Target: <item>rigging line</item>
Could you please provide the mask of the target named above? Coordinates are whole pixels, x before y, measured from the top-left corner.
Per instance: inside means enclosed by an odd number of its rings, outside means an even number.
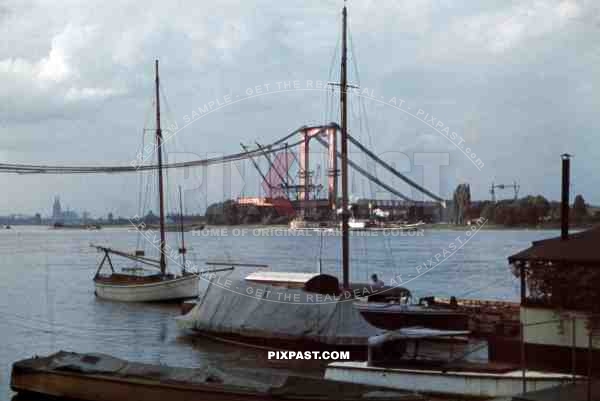
[[[358,102],[358,111],[357,108],[357,103],[353,102],[349,102],[350,104],[350,110],[354,119],[358,122],[358,128],[359,136],[361,136],[363,132],[363,123],[362,116],[360,112],[360,107],[361,97],[359,97]],[[361,195],[366,197],[365,185],[363,179],[357,184],[355,176],[353,174],[352,179],[352,184],[353,192],[357,192],[360,191]],[[354,54],[352,47],[351,46],[350,56],[349,58],[351,59],[358,79],[358,70],[355,59]],[[364,155],[365,161],[369,161],[366,155]],[[368,162],[366,164],[367,171],[369,167]],[[360,81],[356,83],[360,86]],[[349,100],[353,100],[351,95]],[[359,185],[360,190],[356,189]],[[351,37],[348,38],[351,39]],[[373,196],[370,197],[373,198]]]
[[[444,199],[434,194],[411,179],[404,175],[399,172],[387,163],[380,158],[354,138],[348,134],[348,140],[356,146],[389,171],[394,175],[402,180],[411,186],[417,189],[421,192],[427,195],[431,198],[441,203],[444,208],[446,205]]]
[[[168,219],[169,212],[170,198],[171,191],[169,191],[170,185],[169,175],[169,171],[165,171],[164,174],[165,189],[166,195],[164,198],[164,208],[166,212],[166,218]],[[163,146],[163,162],[168,165],[169,159],[169,153],[167,150],[167,146]]]
[[[165,121],[168,129],[172,131],[176,130],[178,125],[176,119],[173,118],[173,113],[167,98],[167,93],[161,82],[160,84],[160,94],[163,101],[165,112],[161,113],[161,115]],[[175,178],[172,172],[167,170],[165,173],[166,188],[167,194],[165,207],[169,211],[169,206],[176,204],[175,197],[173,189],[169,190],[170,186],[177,181],[177,176],[175,172]],[[163,148],[165,156],[165,164],[168,164],[169,160],[170,149],[174,149],[175,156],[172,160],[177,161],[177,154],[179,151],[180,139],[178,135],[171,135],[172,142],[169,146],[163,145]],[[171,210],[171,214],[178,214]]]
[[[403,199],[410,202],[414,202],[415,201],[403,194],[386,184],[381,181],[369,173],[361,167],[349,159],[348,160],[348,165],[355,169],[358,172],[369,179],[373,180],[380,186],[391,193]],[[318,136],[313,137],[323,146],[327,147],[327,143],[323,139]],[[338,158],[342,158],[340,152],[336,152]],[[350,136],[347,137],[350,138]]]
[[[173,122],[176,120],[172,119],[173,114],[172,110],[167,99],[166,92],[166,91],[161,81],[159,84],[161,100],[162,100],[161,107],[164,103],[164,111],[167,113],[161,113],[161,118],[162,116],[165,120],[165,121],[169,127],[171,126],[171,122]]]
[[[323,112],[323,118],[322,120],[324,123],[331,120],[329,111],[330,105],[330,99],[329,90],[324,90],[323,94],[325,105]]]
[[[338,31],[337,36],[335,48],[331,58],[329,67],[328,72],[328,80],[333,82],[333,72],[338,70],[334,68],[337,66],[336,61],[338,53],[341,40],[341,32]],[[333,113],[330,113],[329,108],[333,109],[333,102],[329,93],[329,91],[325,91],[326,102],[325,117],[324,122],[330,120]],[[332,94],[333,92],[333,86],[332,88]]]
[[[318,244],[319,252],[317,256],[317,261],[318,273],[322,275],[322,271],[323,251],[323,233],[320,229],[317,233],[317,240]]]
[[[138,201],[137,205],[138,211],[138,216],[143,216],[142,201],[143,203],[143,196],[142,194],[144,186],[144,178],[142,173],[141,172],[138,176]],[[145,131],[142,131],[142,153],[145,145]],[[139,249],[141,239],[139,233],[137,236],[136,245],[136,249]]]
[[[338,70],[334,68],[337,66],[337,65],[335,61],[340,47],[341,37],[342,33],[338,31],[337,35],[336,44],[330,62],[328,73],[328,77],[331,78],[333,77],[333,72]]]
[[[362,119],[359,111],[358,113],[355,107],[355,103],[352,103],[350,109],[352,113],[354,119],[358,121],[358,127],[359,136],[363,137],[362,136],[363,128]],[[360,179],[360,194],[366,197],[366,193],[365,189],[364,180]],[[368,170],[369,166],[367,162],[368,162],[368,158],[367,156],[363,154],[366,164],[365,162],[365,166]],[[355,181],[354,182],[355,178],[353,178],[353,186],[357,185]],[[352,130],[348,130],[349,132]],[[360,98],[359,101],[360,103]]]
[[[150,196],[155,190],[156,174],[153,170],[150,174],[146,175],[145,176],[146,182],[145,205],[145,210],[151,211],[152,207],[153,207],[153,203]]]
[[[339,96],[336,92],[336,88],[332,86],[330,91],[329,94],[329,99],[330,103],[329,108],[329,117],[331,121],[339,121],[339,109],[340,105],[338,100]]]
[[[368,115],[366,111],[366,106],[363,97],[359,96],[358,104],[359,108],[359,113],[363,114],[365,118],[364,119],[365,131],[366,129],[368,143],[370,148],[373,149],[373,142],[369,124]],[[357,61],[356,60],[356,53],[354,48],[354,44],[351,31],[348,28],[349,39],[352,57],[352,61],[357,80],[359,87],[361,82],[360,74]],[[370,172],[377,176],[377,167],[375,163],[371,164],[372,170]],[[373,198],[375,197],[374,193],[373,184],[371,181],[370,185],[371,197]],[[362,130],[362,118],[360,122]],[[369,168],[369,165],[367,161],[367,168]]]
[[[142,187],[140,195],[141,201],[138,206],[140,208],[139,213],[140,218],[142,223],[146,223],[145,214],[148,209],[149,195],[151,192],[150,188],[151,182],[145,173],[139,171],[138,175],[141,186]],[[141,234],[140,230],[136,230],[136,250],[143,249],[142,245]],[[153,176],[153,174],[149,174],[147,175]]]

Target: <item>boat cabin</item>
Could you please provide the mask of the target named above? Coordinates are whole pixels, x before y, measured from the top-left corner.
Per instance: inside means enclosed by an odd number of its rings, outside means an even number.
[[[270,285],[279,287],[292,288],[303,288],[308,281],[320,274],[316,273],[307,273],[285,272],[257,271],[246,276],[245,280],[257,283]]]

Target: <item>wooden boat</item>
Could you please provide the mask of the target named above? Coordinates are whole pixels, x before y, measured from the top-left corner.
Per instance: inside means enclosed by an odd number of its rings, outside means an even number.
[[[452,338],[469,334],[465,331],[432,330],[424,329],[403,329],[369,339],[368,361],[353,361],[335,362],[328,365],[325,374],[325,378],[356,384],[374,385],[402,391],[411,391],[427,394],[454,397],[484,399],[499,397],[509,397],[522,393],[524,378],[526,391],[533,391],[566,384],[574,379],[572,375],[539,371],[527,370],[524,375],[517,365],[491,362],[485,360],[469,359],[472,349],[464,350],[458,359],[451,351],[448,356],[438,350],[433,357],[420,357],[419,353],[424,352],[422,342],[437,341],[443,337]],[[407,355],[408,342],[414,342],[412,358]]]
[[[103,227],[98,224],[66,224],[59,222],[55,223],[51,226],[52,229],[69,230],[99,230]]]
[[[518,369],[504,370],[493,370],[489,367],[473,365],[460,369],[457,365],[454,369],[450,366],[439,368],[420,369],[407,367],[399,368],[369,366],[367,362],[350,362],[335,362],[328,365],[325,376],[328,379],[357,384],[379,386],[402,391],[413,391],[421,393],[487,399],[498,397],[510,397],[522,393],[522,371]],[[572,375],[528,370],[526,374],[526,388],[530,391],[545,389],[566,384],[572,380]]]
[[[37,357],[20,361],[13,364],[11,378],[12,391],[87,401],[160,401],[169,400],[186,401],[297,400],[366,401],[388,400],[423,400],[420,396],[410,393],[386,390],[378,387],[348,384],[320,378],[311,378],[256,370],[223,372],[216,368],[181,368],[130,362],[101,354],[80,354],[61,351],[47,357]]]
[[[464,312],[453,309],[447,308],[414,304],[391,303],[385,302],[357,302],[353,305],[369,323],[379,328],[389,330],[395,330],[408,327],[421,327],[433,329],[460,330],[464,330],[468,329],[469,323],[468,315]]]
[[[460,310],[469,316],[469,329],[474,336],[487,338],[494,337],[501,337],[518,338],[520,333],[520,304],[517,302],[490,300],[460,299],[432,297],[428,300],[430,304],[443,307],[452,307]],[[490,353],[492,348],[490,343]]]
[[[189,273],[184,271],[181,276],[160,273],[145,275],[136,275],[132,274],[118,273],[112,270],[110,275],[104,275],[100,274],[101,265],[94,279],[95,287],[95,294],[100,298],[117,301],[130,302],[143,302],[166,301],[194,298],[199,294],[199,275],[195,273]],[[116,251],[101,247],[97,248],[105,252],[105,258],[110,258],[109,253]],[[136,255],[131,255],[133,259]]]
[[[349,228],[352,229],[356,230],[357,229],[364,229],[367,227],[368,221],[364,220],[361,220],[353,218],[348,221]]]
[[[156,118],[156,149],[158,161],[158,180],[159,198],[160,260],[145,257],[142,251],[132,254],[101,246],[95,246],[99,251],[104,252],[104,256],[98,268],[93,280],[95,284],[95,293],[98,297],[118,301],[137,302],[166,301],[197,297],[199,293],[199,275],[186,271],[185,255],[186,251],[184,242],[182,221],[180,222],[182,243],[179,252],[182,258],[181,269],[181,274],[177,275],[167,272],[166,237],[164,205],[162,161],[162,133],[161,129],[158,60],[155,64]],[[133,274],[129,272],[116,272],[111,259],[111,254],[120,256],[159,270],[159,273],[145,274],[145,269],[137,269],[133,272],[143,274]],[[109,274],[102,274],[102,269],[106,261],[111,269]],[[180,203],[182,202],[180,188]]]
[[[201,281],[202,295],[193,305],[187,305],[182,316],[176,318],[178,327],[192,334],[240,346],[276,350],[349,351],[352,361],[366,358],[368,338],[383,332],[365,320],[353,306],[353,302],[360,296],[378,301],[378,295],[398,299],[405,298],[410,291],[397,287],[372,288],[367,284],[353,284],[351,288],[342,291],[337,278],[324,274],[261,271],[249,274],[243,281],[230,279],[229,286],[217,279]],[[258,297],[247,297],[249,293],[262,295]]]
[[[335,224],[329,222],[323,221],[312,221],[306,220],[302,217],[298,217],[291,220],[289,224],[289,230],[322,230],[335,228]]]
[[[397,225],[393,225],[390,227],[397,228],[403,230],[409,231],[413,230],[417,230],[425,226],[425,223],[421,221],[414,223],[408,223]]]

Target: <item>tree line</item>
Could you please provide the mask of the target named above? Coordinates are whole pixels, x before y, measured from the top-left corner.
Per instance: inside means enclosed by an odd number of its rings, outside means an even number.
[[[482,217],[494,224],[506,226],[539,226],[544,225],[551,226],[560,224],[561,212],[561,203],[557,201],[550,201],[543,196],[539,195],[534,196],[530,195],[517,199],[505,199],[494,202],[490,201],[470,201],[470,188],[462,184],[457,187],[454,196],[456,213],[453,221],[457,224],[464,224],[465,221],[460,221],[461,216],[464,220],[471,220]],[[575,196],[573,204],[569,208],[569,220],[571,224],[580,225],[594,224],[600,222],[600,211],[592,212],[583,195],[579,194]],[[456,200],[467,200],[462,202]]]

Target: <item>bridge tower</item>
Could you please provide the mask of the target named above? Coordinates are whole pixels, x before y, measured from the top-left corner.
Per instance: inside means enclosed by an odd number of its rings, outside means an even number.
[[[300,131],[303,140],[300,145],[300,166],[299,170],[300,180],[300,185],[299,200],[306,202],[310,201],[310,196],[313,186],[311,178],[310,161],[310,140],[315,137],[320,136],[325,137],[328,145],[328,164],[327,168],[328,174],[328,200],[330,209],[334,212],[337,210],[337,195],[338,181],[337,154],[337,132],[338,130],[336,125],[307,127]]]

